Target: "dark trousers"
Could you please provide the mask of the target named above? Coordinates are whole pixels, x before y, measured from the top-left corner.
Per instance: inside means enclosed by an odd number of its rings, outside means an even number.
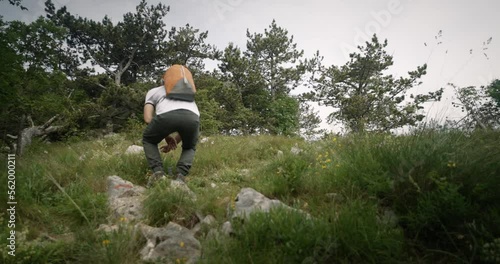
[[[178,132],[182,140],[182,153],[177,163],[177,173],[184,175],[188,174],[193,162],[199,133],[199,117],[191,111],[180,109],[155,116],[143,133],[143,145],[145,154],[149,165],[153,172],[164,171],[163,165],[159,150],[158,145],[164,138],[174,132]]]

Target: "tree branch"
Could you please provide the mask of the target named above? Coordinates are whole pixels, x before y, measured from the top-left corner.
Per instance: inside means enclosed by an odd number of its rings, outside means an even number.
[[[83,43],[87,50],[89,54],[96,63],[108,73],[108,74],[113,75],[115,74],[112,70],[99,61],[97,60],[88,44],[84,43]]]

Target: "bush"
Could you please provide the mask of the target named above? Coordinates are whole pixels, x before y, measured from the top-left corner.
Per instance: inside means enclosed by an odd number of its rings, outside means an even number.
[[[169,188],[167,184],[170,184],[169,180],[165,180],[158,183],[149,193],[144,201],[144,214],[150,226],[163,226],[168,224],[168,222],[172,221],[184,226],[191,228],[197,223],[196,209],[196,205],[195,203],[186,191],[174,188]]]
[[[325,222],[306,218],[303,214],[277,209],[267,213],[258,213],[252,214],[248,220],[243,224],[237,220],[232,221],[234,229],[235,236],[222,242],[219,240],[212,241],[207,250],[206,263],[323,263],[327,263],[334,260],[332,257],[336,246],[335,239],[331,231],[331,227]]]

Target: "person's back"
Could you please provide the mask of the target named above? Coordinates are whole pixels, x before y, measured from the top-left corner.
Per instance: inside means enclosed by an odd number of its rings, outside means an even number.
[[[193,162],[199,133],[199,111],[195,101],[176,100],[167,98],[166,94],[166,90],[164,86],[159,86],[148,91],[145,99],[144,114],[144,120],[148,125],[143,134],[143,144],[146,157],[149,165],[153,173],[148,183],[148,187],[157,180],[165,177],[165,172],[158,147],[158,145],[164,138],[168,144],[161,148],[164,153],[176,148],[177,143],[182,140],[182,152],[176,166],[177,172],[177,179],[183,181],[188,174]],[[175,139],[169,135],[175,132],[179,133]]]

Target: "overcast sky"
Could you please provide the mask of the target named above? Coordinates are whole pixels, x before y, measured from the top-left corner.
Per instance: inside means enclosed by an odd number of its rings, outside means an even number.
[[[424,83],[415,90],[424,92],[435,90],[451,82],[459,86],[484,85],[496,78],[500,78],[500,0],[442,0],[438,1],[424,0],[290,0],[184,0],[180,1],[161,1],[170,7],[170,12],[166,17],[167,26],[182,26],[188,23],[194,27],[209,32],[207,42],[222,49],[232,42],[244,49],[246,41],[246,29],[252,32],[263,32],[271,23],[274,18],[278,25],[288,30],[300,49],[304,49],[305,57],[311,57],[318,49],[325,58],[325,65],[343,65],[347,60],[347,55],[374,33],[389,42],[388,53],[393,54],[395,64],[390,72],[397,76],[406,76],[407,72],[425,63],[428,63],[428,74],[422,79]],[[139,0],[52,0],[57,8],[65,4],[71,13],[97,20],[101,20],[106,14],[118,22],[126,12],[134,12]],[[44,0],[24,0],[23,3],[30,11],[24,11],[9,5],[7,0],[2,0],[0,4],[0,14],[7,20],[20,20],[29,22],[44,14]],[[445,94],[442,102],[427,105],[428,117],[444,120],[445,117],[456,119],[461,113],[452,107],[453,92],[450,87]],[[320,108],[323,119],[331,110]],[[149,0],[148,4],[155,4],[160,1]],[[441,29],[442,36],[435,39]],[[491,36],[491,43],[486,43]]]

